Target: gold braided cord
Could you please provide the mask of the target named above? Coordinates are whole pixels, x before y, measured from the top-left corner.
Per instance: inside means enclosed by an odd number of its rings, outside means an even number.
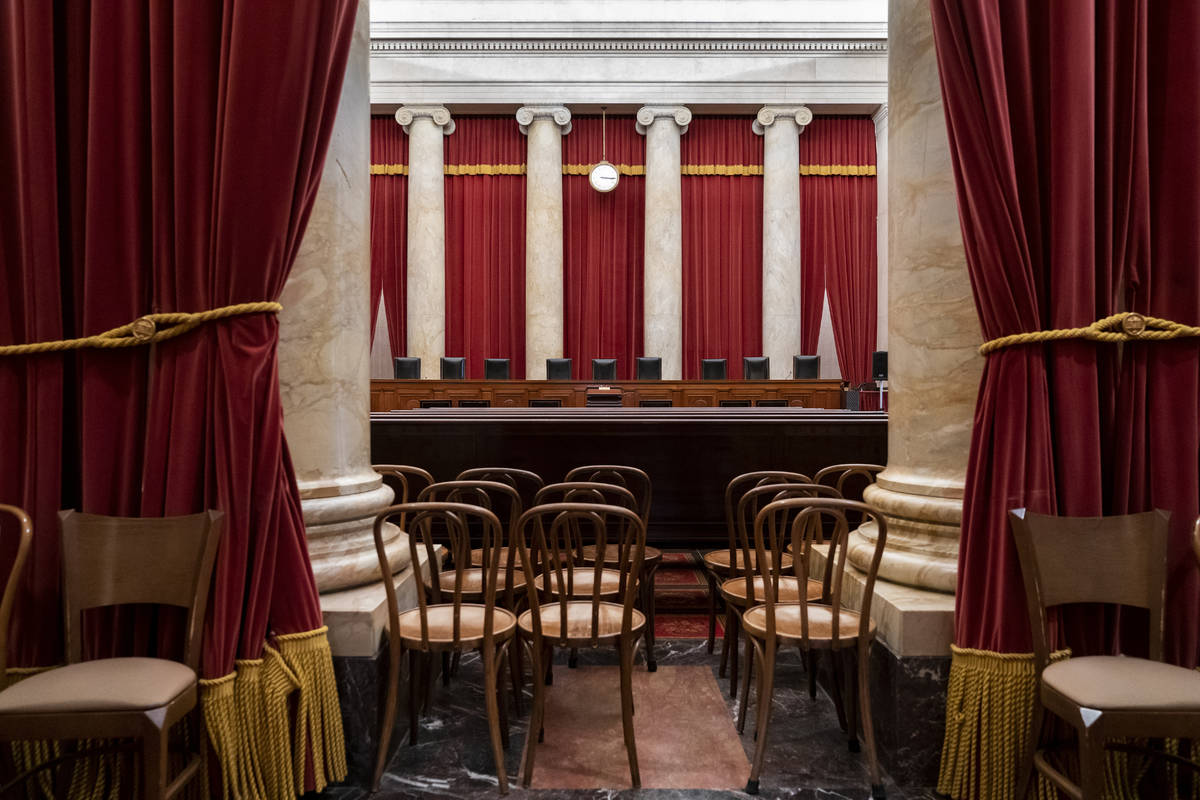
[[[322,791],[327,783],[342,780],[347,773],[346,748],[330,648],[327,637],[327,626],[311,631],[276,636],[282,661],[291,669],[299,683],[299,700],[296,711],[296,728],[293,738],[295,793],[302,794],[305,790],[306,757],[311,754],[313,758],[312,773],[315,778],[315,791]]]
[[[1096,321],[1085,327],[1048,330],[1013,334],[996,338],[982,344],[979,349],[980,354],[985,356],[1009,346],[1072,339],[1080,339],[1103,342],[1158,341],[1190,337],[1200,337],[1200,327],[1186,325],[1161,318],[1146,316],[1132,312],[1121,312]]]
[[[763,164],[740,165],[710,164],[685,164],[680,167],[682,175],[695,176],[742,176],[763,174]],[[526,164],[448,164],[443,167],[444,175],[521,175],[527,172]],[[800,164],[799,174],[805,176],[877,176],[877,169],[875,165],[818,164]],[[371,164],[370,175],[407,176],[411,170],[408,164]],[[595,164],[571,164],[563,164],[562,171],[565,175],[588,175]],[[616,164],[619,174],[639,176],[645,174],[645,165]]]
[[[109,349],[140,346],[174,338],[192,330],[207,322],[246,314],[265,313],[278,313],[283,307],[277,302],[262,301],[231,305],[200,312],[167,312],[148,314],[134,321],[99,334],[73,339],[0,346],[0,356],[25,355],[90,348]]]

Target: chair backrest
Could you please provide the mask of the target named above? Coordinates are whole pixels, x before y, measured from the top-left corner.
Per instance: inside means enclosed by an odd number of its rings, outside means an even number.
[[[762,602],[766,609],[767,637],[773,639],[775,632],[775,607],[778,597],[779,578],[783,574],[782,559],[768,560],[768,552],[780,552],[789,541],[792,547],[794,575],[803,580],[809,575],[813,549],[826,517],[833,520],[833,530],[827,561],[823,603],[831,608],[831,637],[834,649],[838,648],[849,537],[851,526],[846,513],[874,521],[877,526],[877,536],[872,556],[866,571],[859,609],[860,619],[858,637],[864,641],[870,634],[870,618],[874,587],[887,536],[886,520],[878,512],[862,503],[829,497],[780,498],[759,510],[754,523],[755,545],[759,562],[768,564]],[[802,649],[809,638],[808,603],[802,590],[800,597]],[[799,508],[786,527],[772,524],[782,512]]]
[[[510,380],[510,359],[506,358],[485,358],[484,363],[485,380]]]
[[[536,567],[546,565],[547,580],[567,590],[558,592],[553,601],[559,605],[560,618],[564,623],[559,630],[564,642],[568,632],[573,636],[587,635],[594,645],[598,643],[602,584],[601,573],[604,569],[619,571],[618,592],[622,599],[622,637],[628,637],[632,629],[632,616],[645,554],[645,527],[638,515],[630,509],[605,504],[565,502],[538,505],[525,511],[518,525],[518,538],[525,573],[529,607],[532,617],[533,645],[535,649],[541,646],[543,634],[541,616],[542,600],[535,585]],[[577,629],[568,631],[567,603],[581,600],[574,587],[570,538],[578,530],[595,543],[597,553],[592,584],[591,609],[586,634]],[[615,548],[616,559],[608,558]]]
[[[833,486],[844,499],[863,501],[866,488],[874,484],[877,475],[885,469],[884,465],[861,463],[847,463],[828,466],[818,471],[814,477],[815,483]]]
[[[1048,665],[1051,645],[1045,609],[1057,606],[1082,603],[1109,603],[1149,609],[1149,657],[1155,660],[1162,660],[1164,592],[1166,579],[1169,512],[1159,510],[1128,515],[1101,517],[1064,517],[1039,514],[1020,508],[1009,513],[1025,588],[1038,671]]]
[[[765,380],[769,379],[769,357],[762,356],[758,357],[743,357],[743,378],[746,380]]]
[[[597,381],[604,380],[615,381],[617,378],[617,359],[613,358],[592,358],[592,380]]]
[[[7,651],[7,640],[12,610],[16,594],[31,545],[32,537],[32,521],[22,509],[15,506],[0,504],[0,513],[12,516],[17,526],[15,546],[5,544],[5,550],[13,553],[13,560],[0,599],[0,690],[6,686]]]
[[[62,547],[63,600],[68,664],[82,660],[82,613],[91,608],[129,604],[151,604],[177,606],[188,610],[185,631],[184,663],[196,670],[199,666],[202,634],[216,551],[224,519],[223,512],[209,511],[186,516],[135,518],[114,517],[67,511],[59,512]]]
[[[818,379],[820,375],[820,356],[816,355],[793,355],[793,379]]]
[[[528,470],[506,467],[481,467],[463,470],[456,476],[455,481],[475,480],[480,481],[493,481],[509,485],[519,493],[524,509],[534,505],[536,493],[545,485],[543,479],[536,473]],[[513,531],[509,530],[509,536]]]
[[[720,358],[709,359],[707,358],[701,360],[701,367],[702,379],[707,380],[725,380],[727,375],[726,366],[726,359]]]
[[[396,357],[393,359],[394,379],[415,380],[420,379],[421,361],[420,357]]]
[[[735,526],[743,564],[750,564],[750,552],[756,549],[754,538],[754,525],[759,511],[774,501],[788,498],[841,497],[836,489],[814,483],[776,482],[767,477],[743,493],[738,501],[735,516]],[[797,506],[783,506],[767,521],[771,530],[787,531],[792,518],[804,509]],[[769,542],[767,548],[775,562],[782,561],[786,543],[786,536],[777,536],[773,541],[777,548]],[[743,569],[746,582],[747,599],[750,604],[756,603],[754,580],[755,570]],[[828,595],[833,555],[832,549],[826,565],[824,595]],[[805,533],[816,541],[822,540],[823,536],[819,528],[815,531]],[[810,524],[820,525],[820,520],[812,517]],[[801,577],[797,567],[796,577]]]
[[[393,518],[406,519],[411,561],[415,570],[420,572],[419,552],[423,547],[427,556],[426,567],[430,573],[428,582],[431,598],[428,602],[423,591],[416,591],[420,618],[421,650],[429,650],[429,630],[428,609],[430,605],[448,605],[453,607],[451,641],[456,648],[461,644],[461,616],[466,572],[471,568],[471,543],[470,531],[474,522],[480,531],[483,560],[481,587],[484,604],[484,648],[492,647],[496,581],[500,562],[502,533],[500,521],[493,512],[479,505],[450,502],[416,502],[391,506],[377,514],[374,525],[376,541],[381,541],[383,526]],[[454,566],[455,577],[452,591],[444,591],[434,570],[436,549],[440,544],[445,547]],[[399,645],[399,612],[394,585],[391,580],[383,580],[389,608],[389,631],[394,643]]]
[[[648,526],[652,495],[651,479],[646,472],[636,467],[616,465],[585,465],[569,470],[563,481],[570,482],[578,481],[606,483],[622,487],[630,491],[636,499],[636,509],[644,524]]]
[[[662,361],[661,357],[638,357],[636,361],[636,370],[637,380],[662,380]]]
[[[756,485],[780,484],[787,483],[812,484],[813,480],[808,476],[797,472],[773,470],[748,472],[734,477],[728,482],[725,492],[725,512],[730,563],[734,563],[735,553],[739,546],[739,537],[736,523],[738,503],[744,493]]]
[[[465,379],[465,357],[442,357],[440,361],[440,375],[442,380],[460,380]]]
[[[888,374],[888,358],[887,351],[875,351],[872,355],[872,379],[877,382],[886,381]]]
[[[568,358],[547,358],[546,362],[547,380],[572,380],[572,359]]]
[[[394,501],[393,505],[413,502],[424,488],[436,482],[432,474],[422,468],[406,465],[373,465],[373,469],[382,476],[384,483],[391,487],[394,493]],[[401,529],[405,529],[405,522],[402,516],[398,524]],[[377,542],[377,547],[383,546]]]

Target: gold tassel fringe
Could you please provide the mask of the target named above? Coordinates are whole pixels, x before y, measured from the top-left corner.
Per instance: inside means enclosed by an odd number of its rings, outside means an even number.
[[[347,773],[346,751],[336,684],[326,626],[314,631],[276,636],[282,660],[292,671],[299,683],[300,692],[296,716],[296,730],[292,739],[295,756],[293,767],[296,793],[304,793],[306,755],[311,752],[316,791],[322,791],[328,783],[344,779]]]

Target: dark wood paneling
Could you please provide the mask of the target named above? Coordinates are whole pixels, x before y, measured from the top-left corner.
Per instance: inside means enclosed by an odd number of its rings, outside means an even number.
[[[735,475],[758,469],[783,469],[812,474],[826,465],[849,462],[886,463],[886,413],[784,408],[738,408],[492,409],[431,409],[371,414],[372,456],[374,463],[405,463],[427,468],[438,480],[450,480],[463,469],[480,466],[508,466],[534,470],[549,482],[559,480],[571,468],[588,463],[616,463],[641,467],[652,477],[654,495],[649,536],[654,542],[674,547],[715,545],[725,541],[723,502],[724,485]]]

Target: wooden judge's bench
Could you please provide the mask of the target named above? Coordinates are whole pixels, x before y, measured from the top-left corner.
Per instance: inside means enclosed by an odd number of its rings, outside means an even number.
[[[840,409],[845,407],[841,380],[811,380],[725,381],[597,381],[376,380],[371,381],[371,412],[426,408],[501,408],[552,407],[575,408],[591,406],[710,408],[729,407],[774,407]]]

